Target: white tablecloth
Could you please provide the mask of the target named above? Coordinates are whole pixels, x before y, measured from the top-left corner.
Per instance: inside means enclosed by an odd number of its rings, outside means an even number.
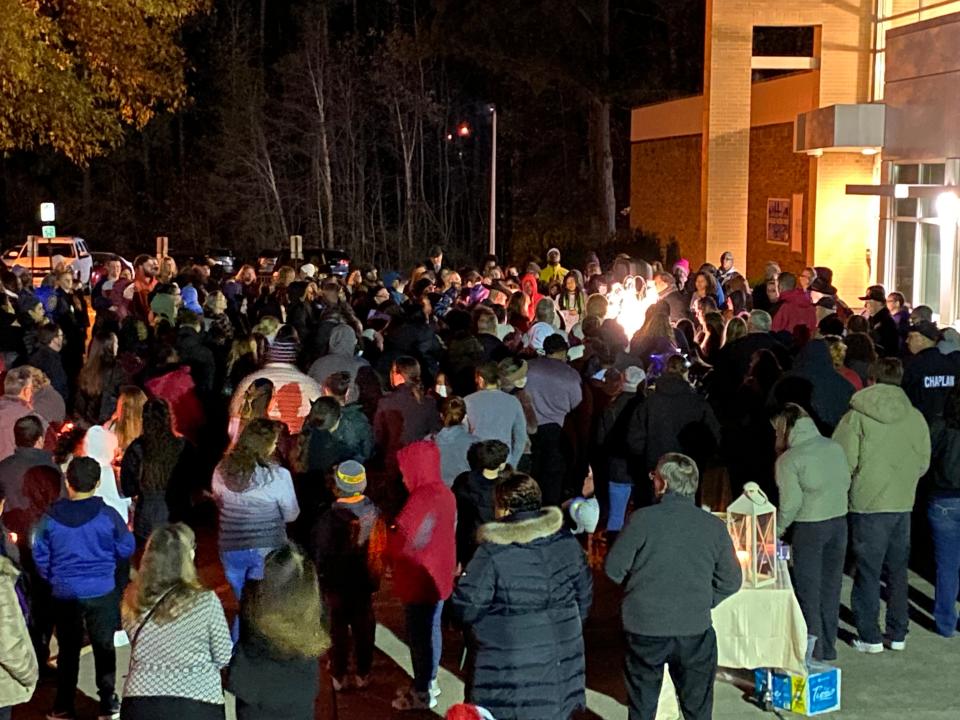
[[[793,590],[786,561],[778,561],[778,579],[775,585],[757,589],[745,587],[711,611],[718,644],[718,663],[721,667],[750,669],[765,667],[781,668],[795,672],[803,672],[807,640],[807,627]],[[658,720],[674,720],[680,717],[673,684],[667,671],[664,679],[657,716]]]

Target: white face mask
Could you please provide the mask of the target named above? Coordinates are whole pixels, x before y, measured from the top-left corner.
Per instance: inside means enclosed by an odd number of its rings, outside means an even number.
[[[448,395],[447,387],[444,385],[436,385],[436,391],[437,395],[445,399]]]

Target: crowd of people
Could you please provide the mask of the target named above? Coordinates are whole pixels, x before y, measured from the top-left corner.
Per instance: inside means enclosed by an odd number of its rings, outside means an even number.
[[[935,624],[946,638],[956,633],[960,553],[960,333],[937,327],[930,307],[908,308],[902,295],[871,285],[856,310],[839,298],[828,267],[787,272],[771,262],[753,287],[735,267],[731,252],[694,272],[686,259],[667,267],[618,255],[605,270],[592,252],[581,269],[564,269],[557,248],[523,266],[502,266],[494,256],[456,270],[436,246],[406,274],[358,265],[345,277],[321,274],[310,262],[262,277],[248,264],[231,277],[204,263],[178,268],[171,258],[137,257],[132,275],[115,259],[93,288],[81,288],[68,265],[60,265],[35,289],[29,277],[2,270],[0,301],[0,504],[4,539],[0,561],[0,719],[31,697],[40,675],[56,677],[51,720],[72,720],[83,637],[92,644],[101,718],[224,718],[224,688],[236,695],[238,718],[313,718],[322,656],[336,692],[362,692],[373,682],[375,595],[384,583],[403,604],[414,677],[392,701],[397,710],[435,708],[445,620],[465,631],[465,702],[455,716],[556,720],[585,707],[584,625],[589,619],[594,582],[584,547],[600,548],[607,576],[622,587],[630,718],[653,720],[667,662],[687,720],[711,718],[717,651],[709,610],[741,588],[741,569],[722,520],[702,509],[720,511],[752,480],[779,506],[779,533],[791,547],[794,586],[818,660],[835,661],[844,560],[852,558],[855,649],[867,653],[906,649],[910,541],[932,544],[936,575]],[[229,622],[220,599],[197,579],[197,538],[213,543],[240,611]],[[129,674],[117,685],[115,638],[122,629],[131,644]],[[886,627],[878,626],[882,581],[886,583]],[[51,670],[50,641],[57,637],[56,670]]]

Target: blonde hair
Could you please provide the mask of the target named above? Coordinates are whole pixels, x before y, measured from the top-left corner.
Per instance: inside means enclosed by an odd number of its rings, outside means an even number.
[[[272,316],[264,316],[257,323],[252,330],[252,334],[256,335],[269,336],[275,335],[278,331],[281,324],[279,320]]]
[[[746,336],[748,332],[747,324],[742,318],[734,317],[727,322],[724,330],[723,341],[722,345],[725,346],[729,343]]]
[[[213,314],[219,314],[225,311],[228,305],[226,298],[223,292],[216,290],[208,295],[204,303],[204,309],[211,312]]]
[[[108,424],[113,426],[113,430],[118,442],[118,451],[121,456],[130,444],[142,434],[143,426],[143,409],[147,399],[146,394],[138,387],[128,384],[120,389],[115,412]]]
[[[249,336],[235,339],[231,345],[226,362],[226,370],[227,374],[231,373],[236,362],[242,357],[247,354],[253,354],[254,362],[258,362],[257,344],[255,338]]]
[[[129,621],[137,621],[156,606],[150,619],[160,625],[171,622],[187,612],[204,588],[198,579],[192,553],[196,544],[194,532],[183,522],[159,527],[152,532],[146,546],[137,576],[124,593],[122,608],[124,618]]]
[[[823,339],[826,341],[834,368],[838,370],[843,369],[847,351],[847,347],[839,336],[828,336]]]
[[[316,571],[313,565],[295,545],[289,543],[268,554],[265,560],[262,581],[250,586],[250,590],[244,594],[241,612],[248,626],[269,644],[274,656],[293,658],[298,657],[304,658],[319,657],[330,645],[329,635],[321,622],[321,606]]]
[[[241,433],[234,447],[221,463],[222,473],[226,486],[234,492],[244,492],[250,487],[256,468],[270,464],[270,456],[280,436],[280,422],[266,418],[255,418],[248,423]]]

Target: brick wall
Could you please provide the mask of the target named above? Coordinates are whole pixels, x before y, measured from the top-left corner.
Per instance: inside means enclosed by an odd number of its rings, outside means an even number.
[[[747,227],[747,255],[746,262],[741,258],[736,259],[737,267],[752,280],[761,276],[766,263],[772,260],[778,262],[783,270],[798,273],[804,266],[809,240],[806,221],[810,205],[809,186],[810,161],[807,156],[792,152],[793,124],[780,124],[751,129],[749,163],[750,170]],[[803,195],[803,235],[802,252],[792,252],[789,245],[767,243],[766,215],[768,198],[789,198],[798,193]]]
[[[700,230],[701,135],[680,137],[632,143],[631,151],[630,220],[631,227],[658,234],[664,248],[671,237],[676,238],[681,248],[682,255],[689,258],[692,264],[703,263],[704,251]]]

